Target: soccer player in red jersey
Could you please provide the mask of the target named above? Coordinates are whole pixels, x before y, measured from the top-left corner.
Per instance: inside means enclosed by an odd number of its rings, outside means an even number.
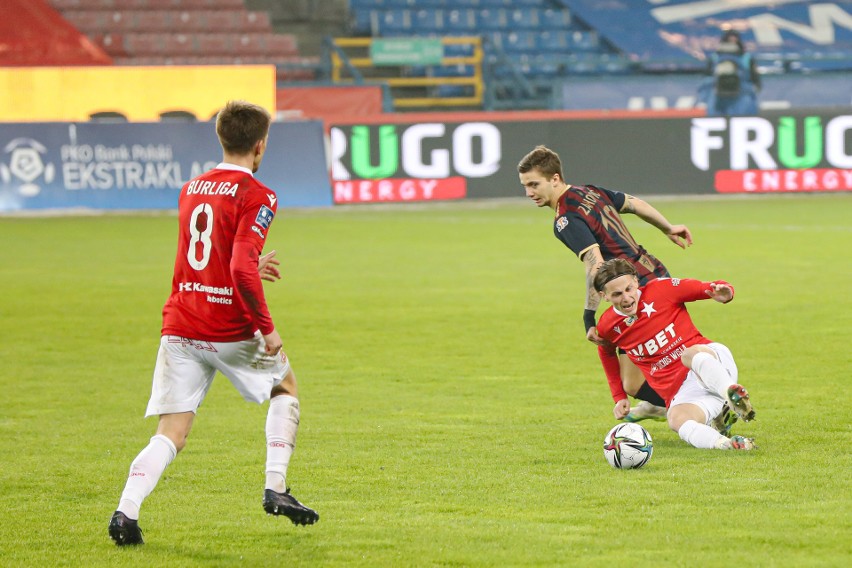
[[[597,325],[598,332],[604,343],[598,348],[616,406],[626,413],[631,405],[622,387],[615,347],[622,349],[641,370],[649,383],[666,400],[668,424],[682,439],[695,447],[709,449],[754,449],[753,440],[739,436],[727,437],[712,427],[713,420],[721,415],[727,401],[738,417],[749,422],[755,415],[748,393],[738,382],[738,371],[730,350],[722,344],[713,342],[703,336],[693,323],[684,303],[712,298],[721,303],[729,303],[734,297],[734,288],[725,281],[706,282],[690,279],[667,278],[654,280],[641,287],[633,264],[623,259],[613,259],[603,263],[598,270],[594,282],[595,288],[612,306],[603,313]]]
[[[142,502],[153,490],[165,469],[184,447],[196,413],[218,371],[230,380],[246,401],[261,403],[270,400],[266,424],[267,456],[263,506],[268,514],[287,516],[294,524],[314,524],[319,514],[295,500],[286,486],[286,472],[295,443],[300,414],[296,380],[267,306],[261,280],[275,281],[281,278],[274,252],[260,256],[278,205],[276,193],[254,178],[266,151],[271,117],[264,108],[242,101],[231,101],[217,114],[216,131],[223,150],[222,164],[183,185],[178,200],[179,235],[172,290],[163,310],[162,334],[146,416],[160,416],[156,433],[132,463],[124,491],[107,530],[117,545],[143,544],[142,534],[137,522]]]
[[[565,183],[561,161],[557,153],[544,146],[538,146],[521,160],[518,166],[520,180],[527,196],[540,207],[549,207],[555,210],[554,235],[578,256],[585,266],[586,278],[586,294],[583,320],[588,340],[599,345],[600,339],[595,329],[595,313],[601,300],[593,285],[595,275],[601,262],[614,258],[625,258],[635,266],[642,284],[656,278],[669,276],[669,272],[663,264],[636,242],[621,218],[621,212],[634,214],[660,230],[674,243],[683,249],[692,244],[692,235],[686,225],[673,225],[655,208],[643,200],[627,194],[590,185],[576,185]],[[643,401],[629,414],[616,414],[616,418],[633,422],[647,418],[663,419],[665,415],[664,401],[646,382],[642,375],[625,355],[620,355],[623,387],[629,394]]]

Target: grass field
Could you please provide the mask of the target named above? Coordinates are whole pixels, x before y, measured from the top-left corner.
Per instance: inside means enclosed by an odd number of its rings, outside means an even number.
[[[685,253],[636,218],[627,218],[637,238],[678,276],[729,280],[737,289],[733,304],[693,303],[692,316],[705,334],[731,347],[759,415],[755,423],[735,426],[735,432],[756,437],[760,450],[749,454],[691,449],[662,423],[643,423],[655,438],[654,459],[641,471],[616,471],[603,460],[602,439],[613,424],[612,404],[594,348],[582,334],[583,265],[552,237],[551,214],[521,200],[473,205],[279,212],[267,246],[279,250],[285,279],[265,287],[271,308],[300,382],[302,414],[298,445],[287,477],[295,495],[321,513],[318,525],[298,528],[262,512],[265,408],[245,403],[221,376],[199,413],[187,448],[172,464],[141,512],[146,545],[132,550],[115,548],[105,532],[132,460],[155,430],[155,419],[143,420],[159,333],[161,307],[169,292],[177,221],[172,215],[0,219],[0,355],[0,566],[227,566],[852,566],[849,397],[852,273],[852,194],[726,199],[656,200],[671,221],[689,224],[696,244]]]

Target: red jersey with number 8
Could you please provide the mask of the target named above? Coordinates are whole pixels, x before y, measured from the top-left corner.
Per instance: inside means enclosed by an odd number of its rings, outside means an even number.
[[[249,169],[223,163],[182,186],[178,204],[179,233],[171,295],[164,306],[162,334],[216,342],[233,342],[251,338],[258,329],[265,334],[274,329],[266,304],[256,262],[263,248],[268,230],[277,210],[277,195],[254,178]]]

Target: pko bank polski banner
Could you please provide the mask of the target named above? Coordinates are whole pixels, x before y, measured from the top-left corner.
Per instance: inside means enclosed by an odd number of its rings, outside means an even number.
[[[222,151],[217,141],[213,122],[179,124],[153,123],[98,124],[87,123],[0,124],[0,212],[27,210],[80,208],[118,210],[177,208],[178,191],[184,183],[221,162]],[[268,150],[256,178],[277,192],[282,207],[314,207],[331,205],[331,192],[325,157],[322,124],[316,121],[276,123],[271,126]]]

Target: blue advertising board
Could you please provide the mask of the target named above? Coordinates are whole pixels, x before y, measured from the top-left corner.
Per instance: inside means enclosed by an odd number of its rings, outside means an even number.
[[[123,123],[119,124],[83,123],[0,124],[0,212],[26,210],[82,208],[119,210],[176,208],[179,190],[184,183],[216,165],[220,161],[222,152],[217,141],[213,122],[179,124],[157,123]],[[331,205],[331,190],[326,162],[322,122],[317,121],[272,123],[268,149],[256,178],[277,192],[282,207],[319,207]]]

